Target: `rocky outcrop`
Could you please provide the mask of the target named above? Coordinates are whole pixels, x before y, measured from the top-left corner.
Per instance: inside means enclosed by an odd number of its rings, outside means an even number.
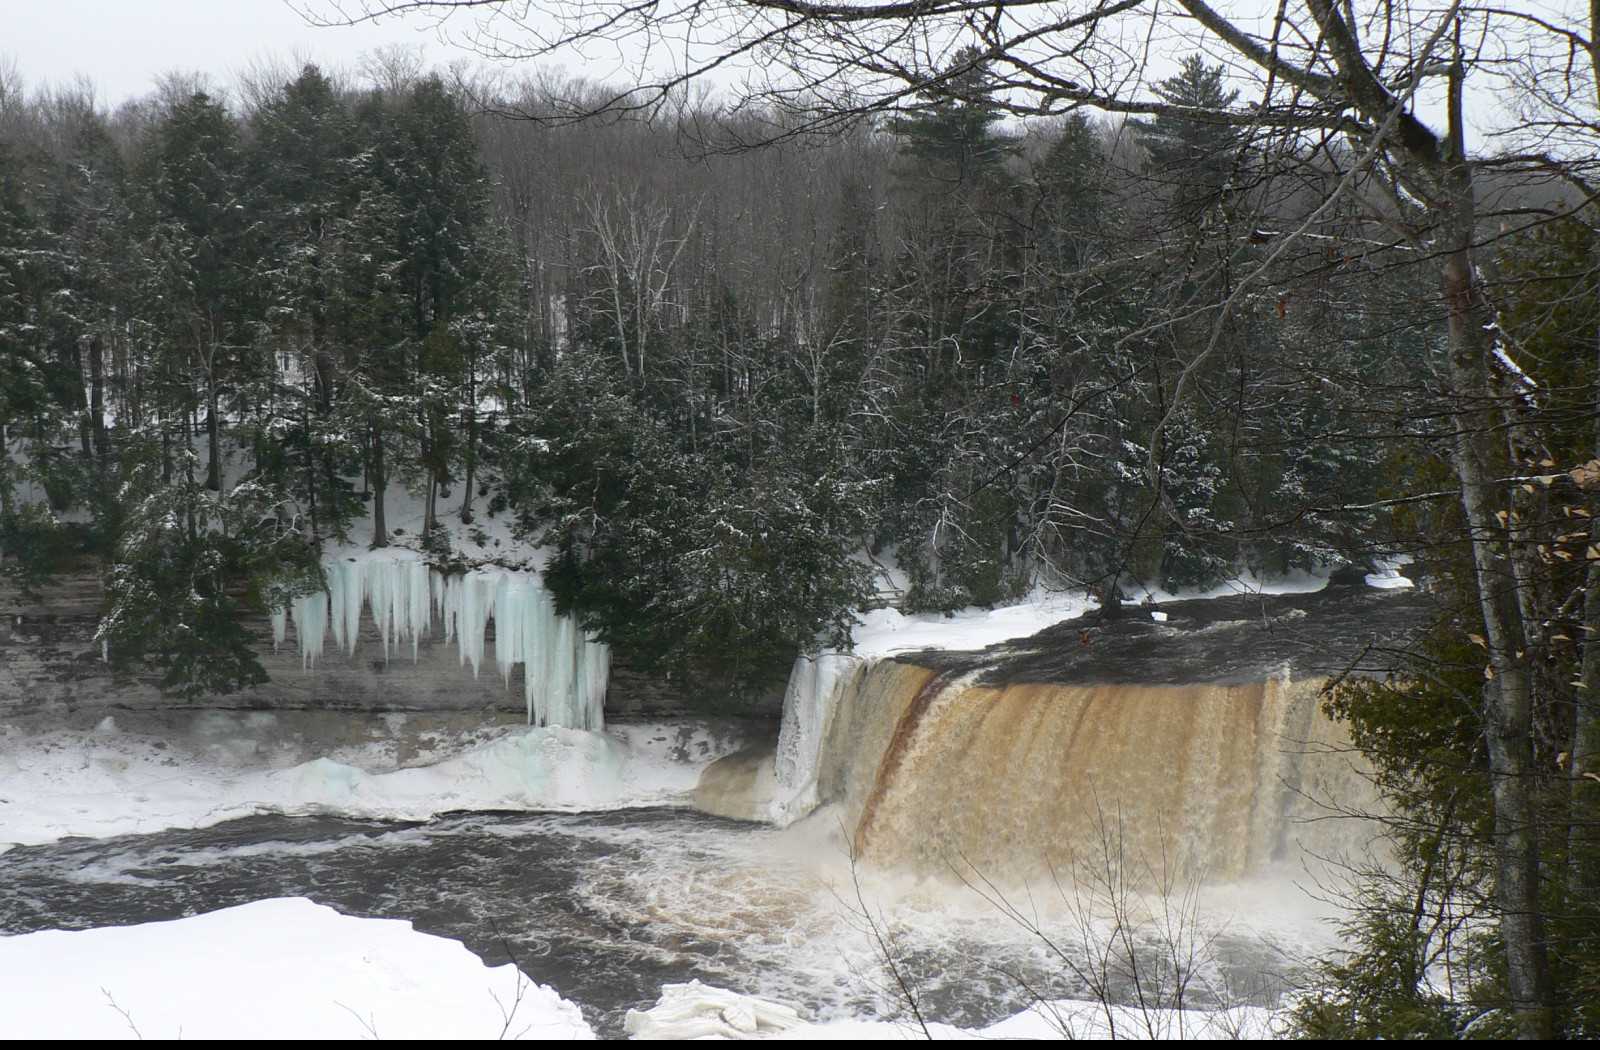
[[[268,620],[261,617],[247,623],[260,640],[258,655],[271,680],[262,686],[226,695],[179,701],[160,692],[158,676],[147,674],[118,675],[104,662],[93,639],[103,598],[98,577],[79,573],[41,591],[38,600],[29,601],[14,589],[0,584],[0,718],[107,709],[315,709],[364,712],[399,711],[458,711],[513,716],[525,710],[521,666],[515,667],[508,683],[489,664],[477,678],[439,631],[419,641],[414,658],[409,641],[385,657],[382,641],[369,617],[365,617],[353,657],[329,649],[314,668],[305,668],[293,643],[274,652]],[[614,663],[606,703],[606,718],[620,721],[672,717],[704,711],[707,689],[688,690],[683,684]],[[781,705],[781,686],[758,700],[752,713],[776,717]]]

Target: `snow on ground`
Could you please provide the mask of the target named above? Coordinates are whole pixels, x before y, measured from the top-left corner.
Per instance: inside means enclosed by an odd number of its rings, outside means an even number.
[[[636,1039],[757,1038],[820,1040],[991,1039],[1265,1039],[1274,1036],[1270,1010],[1250,1006],[1211,1011],[1106,1006],[1093,1001],[1047,1001],[983,1029],[964,1029],[935,1021],[924,1025],[905,1018],[894,1020],[853,1019],[813,1024],[799,1019],[795,1010],[782,1004],[692,982],[665,985],[657,1005],[645,1011],[629,1011],[625,1030]]]
[[[947,615],[934,613],[906,615],[890,607],[862,613],[852,634],[856,656],[868,658],[932,648],[980,649],[999,642],[1031,635],[1060,621],[1077,617],[1094,608],[1094,601],[1082,593],[1052,593],[1036,590],[1027,600],[1016,605],[993,609],[969,608]]]
[[[932,648],[974,650],[1014,639],[1025,638],[1055,624],[1091,612],[1098,601],[1084,592],[1049,592],[1037,588],[1019,604],[991,609],[972,607],[947,615],[934,613],[907,615],[889,607],[860,614],[853,636],[856,655],[869,658]],[[1317,592],[1327,586],[1327,575],[1296,572],[1267,580],[1247,573],[1207,590],[1180,590],[1176,592],[1129,583],[1123,586],[1126,601],[1158,604],[1182,600],[1206,599],[1247,594],[1284,594]]]
[[[302,898],[277,898],[172,921],[78,931],[46,931],[0,938],[0,1039],[212,1038],[237,1039],[481,1039],[486,1038],[593,1039],[577,1006],[522,976],[512,964],[488,968],[460,942],[415,931],[407,921],[352,917]]]
[[[1273,595],[1311,593],[1320,591],[1327,586],[1328,574],[1294,570],[1281,576],[1264,577],[1249,571],[1208,589],[1182,588],[1172,591],[1135,582],[1124,584],[1122,588],[1126,601],[1160,604],[1167,602],[1247,595]]]
[[[856,656],[872,658],[924,649],[974,650],[1014,639],[1025,638],[1055,624],[1091,612],[1098,602],[1085,592],[1050,592],[1036,588],[1027,598],[1015,605],[990,609],[972,607],[947,615],[937,613],[906,615],[890,607],[860,614],[852,635]],[[1280,595],[1318,592],[1327,586],[1328,575],[1296,570],[1282,576],[1266,577],[1247,572],[1209,589],[1180,589],[1174,592],[1132,581],[1121,585],[1125,602],[1158,605],[1177,601],[1248,595]],[[1400,567],[1411,562],[1411,557],[1402,554],[1393,559],[1376,559],[1374,572],[1364,577],[1368,586],[1381,589],[1411,588],[1414,582],[1398,573]],[[1157,611],[1152,614],[1159,620],[1165,616]]]
[[[225,730],[174,741],[153,733],[122,732],[110,718],[96,731],[59,730],[36,733],[0,726],[0,844],[40,844],[71,836],[100,837],[184,827],[202,827],[257,813],[334,813],[357,817],[416,820],[461,810],[592,810],[688,804],[704,764],[736,748],[738,742],[695,723],[614,726],[602,732],[513,726],[461,739],[458,751],[429,754],[430,764],[395,769],[390,751],[379,746],[343,748],[340,761],[277,752],[259,753],[273,716],[256,713],[230,719],[220,711],[204,725]]]

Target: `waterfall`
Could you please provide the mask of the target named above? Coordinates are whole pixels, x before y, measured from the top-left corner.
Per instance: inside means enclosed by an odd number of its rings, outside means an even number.
[[[443,574],[409,551],[381,550],[323,559],[327,589],[300,597],[272,616],[275,647],[287,639],[287,619],[293,621],[303,665],[310,668],[321,658],[330,628],[336,650],[352,656],[359,636],[363,608],[368,610],[388,661],[391,650],[409,641],[413,660],[417,658],[420,639],[431,632],[436,612],[447,641],[456,643],[460,660],[477,677],[483,661],[487,628],[494,621],[495,666],[507,686],[516,665],[523,667],[525,699],[529,724],[601,729],[610,664],[609,648],[581,629],[573,618],[557,614],[552,597],[536,573],[482,568],[462,574]]]
[[[1320,681],[1291,682],[1286,672],[1244,684],[1134,685],[980,684],[978,674],[942,673],[893,658],[870,663],[828,657],[798,664],[790,685],[777,757],[773,819],[788,824],[821,804],[846,831],[854,857],[932,874],[959,869],[1023,878],[1070,870],[1114,842],[1118,852],[1153,863],[1182,863],[1213,881],[1237,879],[1305,854],[1327,857],[1358,850],[1373,836],[1375,825],[1346,815],[1376,803],[1341,730],[1319,710]]]

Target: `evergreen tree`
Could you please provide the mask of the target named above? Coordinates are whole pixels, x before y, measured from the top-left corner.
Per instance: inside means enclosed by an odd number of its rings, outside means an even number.
[[[170,437],[184,443],[194,420],[203,414],[208,451],[204,485],[215,492],[224,485],[222,431],[226,399],[259,377],[259,357],[250,353],[252,231],[241,199],[238,129],[224,106],[200,91],[170,99],[160,113],[154,134],[141,161],[147,234],[157,270],[146,303],[158,334],[165,411],[175,426]]]
[[[260,267],[263,289],[262,346],[295,366],[276,370],[271,395],[254,422],[254,458],[266,479],[295,493],[308,519],[313,544],[324,535],[341,536],[362,505],[346,476],[360,473],[360,456],[350,447],[346,353],[358,317],[345,293],[369,246],[359,239],[353,220],[366,176],[354,123],[344,100],[317,67],[309,66],[254,113],[249,165],[255,221],[264,232]]]
[[[1154,90],[1160,101],[1181,111],[1161,113],[1151,121],[1134,121],[1150,157],[1151,169],[1157,179],[1170,188],[1169,208],[1186,226],[1199,227],[1215,221],[1219,215],[1224,218],[1237,194],[1236,178],[1242,140],[1238,125],[1209,120],[1206,115],[1226,111],[1236,100],[1239,92],[1227,90],[1224,68],[1207,65],[1201,55],[1190,55],[1183,60],[1181,72],[1160,82]]]

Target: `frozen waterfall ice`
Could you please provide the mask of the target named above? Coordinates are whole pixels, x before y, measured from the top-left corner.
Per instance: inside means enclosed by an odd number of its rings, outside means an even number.
[[[797,658],[788,681],[775,760],[775,784],[771,818],[782,827],[811,813],[820,803],[819,774],[833,713],[840,705],[840,696],[853,689],[871,662],[851,653],[826,652]]]
[[[359,635],[363,607],[368,608],[388,660],[391,649],[409,641],[415,660],[420,638],[432,629],[436,609],[448,643],[455,640],[462,664],[470,664],[475,677],[482,666],[487,625],[494,620],[495,665],[508,686],[515,665],[522,664],[529,724],[601,729],[610,662],[609,647],[595,640],[570,617],[557,614],[552,597],[535,572],[480,568],[463,574],[442,574],[409,550],[382,550],[325,558],[323,564],[328,589],[294,599],[286,612],[294,624],[303,665],[310,667],[321,657],[329,627],[337,650],[352,655]],[[285,612],[279,611],[272,618],[275,646],[287,638]]]

